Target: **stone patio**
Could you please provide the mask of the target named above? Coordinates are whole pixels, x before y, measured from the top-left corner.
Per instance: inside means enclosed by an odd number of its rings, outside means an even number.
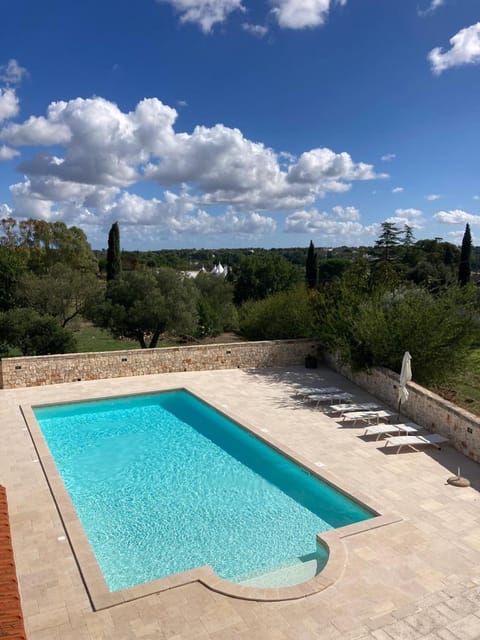
[[[361,439],[362,428],[339,428],[335,421],[294,397],[296,386],[338,386],[365,401],[373,398],[329,369],[299,369],[233,370],[176,373],[1,391],[0,483],[7,487],[13,543],[28,639],[33,640],[173,639],[247,640],[359,639],[394,640],[407,639],[467,640],[480,638],[480,507],[479,499],[480,467],[449,447],[397,454],[382,449],[382,442]],[[286,602],[254,602],[221,595],[195,582],[94,612],[19,406],[167,389],[185,386],[236,416],[240,416],[272,438],[322,468],[347,492],[360,493],[399,517],[396,523],[344,538],[347,559],[342,578],[321,593]],[[445,483],[459,468],[473,486],[459,489]]]

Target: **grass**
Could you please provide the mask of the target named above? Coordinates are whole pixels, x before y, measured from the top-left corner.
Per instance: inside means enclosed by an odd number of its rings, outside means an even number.
[[[443,397],[475,414],[480,415],[480,348],[472,350],[464,369],[453,377],[448,383],[441,385],[433,390]]]
[[[77,343],[77,350],[82,353],[89,352],[95,352],[134,349],[140,348],[139,342],[135,341],[123,339],[114,339],[109,331],[93,326],[84,326],[73,333]]]

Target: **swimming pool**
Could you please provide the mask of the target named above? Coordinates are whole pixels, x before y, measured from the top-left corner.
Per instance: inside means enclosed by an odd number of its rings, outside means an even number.
[[[327,554],[316,542],[317,533],[368,519],[377,515],[321,481],[191,394],[183,390],[153,394],[34,408],[34,413],[95,554],[109,589],[115,591],[209,564],[218,575],[230,581],[246,583],[260,574],[281,573],[282,568],[314,558],[320,568]]]

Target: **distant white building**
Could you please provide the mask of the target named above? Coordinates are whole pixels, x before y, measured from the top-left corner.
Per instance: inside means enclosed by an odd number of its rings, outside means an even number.
[[[226,277],[229,271],[228,265],[223,267],[221,263],[217,263],[219,264],[213,266],[209,273],[212,275],[220,276],[224,278]],[[182,271],[182,275],[189,278],[194,279],[201,273],[207,273],[206,269],[203,267],[199,270],[194,271],[192,270],[186,271]]]

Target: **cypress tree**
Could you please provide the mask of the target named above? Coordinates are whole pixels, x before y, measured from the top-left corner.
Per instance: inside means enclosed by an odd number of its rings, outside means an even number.
[[[119,227],[117,222],[113,223],[109,232],[108,239],[107,262],[106,270],[107,272],[107,281],[111,281],[120,275],[121,270],[120,247],[120,240]]]
[[[470,265],[472,246],[471,236],[469,224],[467,222],[462,242],[458,278],[459,286],[466,286],[470,281],[471,269]]]
[[[318,276],[317,255],[314,247],[313,242],[311,240],[307,255],[306,264],[306,282],[308,288],[315,288],[318,283]]]

